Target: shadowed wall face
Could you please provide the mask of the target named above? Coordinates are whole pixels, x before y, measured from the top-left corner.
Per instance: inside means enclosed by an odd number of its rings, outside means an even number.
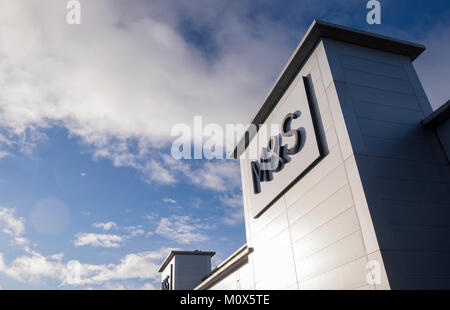
[[[211,258],[214,254],[214,252],[191,251],[172,251],[163,263],[159,271],[161,274],[162,288],[170,290],[193,290],[205,277],[211,273]]]
[[[435,131],[422,126],[422,120],[433,112],[409,58],[402,56],[364,48],[330,40],[325,40],[325,46],[337,92],[368,205],[390,285],[392,289],[429,289],[450,288],[450,238],[450,175],[449,162],[444,151],[445,137],[450,135],[449,126],[444,124],[440,130],[441,142]]]

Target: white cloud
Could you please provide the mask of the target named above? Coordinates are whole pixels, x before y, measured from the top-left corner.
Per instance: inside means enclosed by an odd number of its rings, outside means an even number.
[[[15,209],[3,207],[0,210],[0,227],[3,233],[7,234],[13,238],[14,243],[20,246],[27,246],[28,242],[28,239],[22,236],[25,231],[25,219],[22,217],[15,217]]]
[[[83,265],[83,272],[81,273],[87,275],[82,278],[82,284],[91,283],[106,282],[115,280],[136,279],[152,279],[154,280],[159,279],[160,276],[157,271],[161,260],[168,254],[169,250],[167,249],[160,249],[162,250],[144,252],[133,254],[129,254],[122,258],[119,264],[99,265]]]
[[[134,279],[158,281],[159,277],[158,268],[163,258],[165,258],[171,249],[167,248],[162,248],[158,250],[127,254],[116,264],[86,264],[75,261],[68,262],[78,262],[80,267],[80,281],[76,283],[67,281],[68,272],[71,272],[69,265],[63,261],[64,253],[58,253],[46,256],[24,245],[23,249],[25,253],[6,263],[2,252],[0,252],[0,273],[16,281],[33,284],[39,284],[48,279],[54,280],[62,286],[75,286],[99,285],[109,289],[127,288],[124,283],[117,283],[113,281]],[[104,234],[80,233],[76,235],[75,246],[83,246],[88,245],[96,247],[119,247],[126,239],[145,234],[140,224],[136,226],[128,226],[123,228],[129,235],[123,236]],[[0,208],[0,224],[16,239],[20,239],[25,230],[24,218],[16,217],[14,209],[6,208]],[[144,288],[151,289],[151,283],[147,283]]]
[[[144,230],[142,229],[137,229],[133,231],[132,231],[130,235],[130,237],[135,237],[140,235],[144,235],[146,234]],[[149,236],[148,233],[147,235]]]
[[[119,283],[113,283],[107,282],[104,287],[105,289],[110,290],[124,290],[126,289],[124,285]]]
[[[243,205],[243,200],[242,195],[239,191],[239,193],[226,194],[220,195],[219,199],[224,205],[229,207],[228,210],[225,210],[225,214],[223,218],[223,222],[228,225],[234,225],[242,222],[244,218]]]
[[[235,193],[231,194],[225,194],[220,196],[219,199],[222,203],[234,209],[241,208],[243,208],[243,202],[242,193]]]
[[[30,251],[28,255],[21,256],[14,259],[8,267],[5,263],[1,252],[0,255],[0,271],[16,281],[32,283],[38,283],[41,277],[61,279],[62,271],[64,266],[57,257],[46,257],[34,251]]]
[[[176,202],[176,200],[169,198],[163,198],[163,202],[173,204],[177,203]]]
[[[0,151],[0,159],[1,159],[10,155],[8,152],[1,150]]]
[[[127,233],[121,235],[113,234],[108,234],[86,233],[79,233],[75,235],[74,245],[78,247],[81,246],[106,247],[107,248],[117,248],[121,246],[124,242],[130,239],[135,237],[144,235],[148,236],[151,235],[145,232],[142,225],[135,226],[130,226],[122,227],[119,229]],[[93,223],[92,226],[96,228],[100,228],[108,231],[114,229],[118,230],[119,226],[114,222],[109,222],[103,223]]]
[[[0,208],[0,224],[2,228],[3,226],[3,232],[8,234],[12,236],[19,236],[23,233],[25,229],[24,222],[24,218],[15,216],[15,210],[13,209],[2,207],[4,208]]]
[[[86,16],[81,25],[71,26],[65,23],[66,8],[59,0],[32,2],[22,0],[5,0],[0,15],[0,48],[2,55],[0,66],[0,81],[3,90],[0,95],[0,126],[7,132],[5,145],[20,145],[25,151],[46,137],[41,130],[57,125],[66,126],[71,136],[90,146],[95,157],[110,158],[116,166],[128,166],[140,170],[149,181],[173,185],[177,179],[163,164],[155,151],[170,142],[170,130],[175,123],[191,123],[194,115],[203,115],[205,122],[222,124],[240,122],[246,123],[265,95],[274,78],[274,72],[278,72],[289,53],[286,32],[279,32],[277,24],[260,18],[257,26],[246,22],[248,5],[238,5],[229,9],[221,4],[215,5],[201,1],[197,3],[144,1],[125,7],[118,2],[102,0],[83,2],[83,12]],[[181,21],[191,20],[194,28],[209,28],[215,33],[209,38],[215,51],[214,57],[209,57],[204,50],[186,39],[180,31]],[[202,179],[196,178],[193,183],[199,185]]]
[[[27,239],[23,237],[15,237],[14,240],[17,245],[19,245],[24,246],[28,244],[28,239]]]
[[[161,218],[155,231],[155,233],[160,235],[170,240],[172,240],[180,244],[188,244],[205,241],[209,239],[208,235],[203,231],[210,228],[208,225],[201,223],[198,219],[194,219],[189,216],[172,216],[168,218]]]
[[[224,217],[223,219],[223,223],[227,225],[235,225],[241,223],[243,223],[244,215],[243,209],[239,210],[236,210],[232,212],[227,212]]]
[[[75,238],[74,244],[76,247],[85,246],[101,247],[112,248],[116,248],[121,246],[121,244],[124,240],[124,238],[118,235],[108,234],[83,233],[82,233],[75,234],[76,240]]]
[[[127,238],[131,238],[142,235],[145,235],[145,231],[143,229],[142,225],[139,225],[135,226],[131,226],[125,227],[125,229],[128,233]]]
[[[156,151],[170,142],[170,129],[177,123],[191,123],[194,115],[202,115],[205,123],[246,123],[260,104],[290,53],[302,29],[286,27],[278,21],[270,21],[262,14],[250,19],[252,5],[241,2],[231,5],[201,0],[194,3],[181,1],[141,1],[125,6],[118,1],[97,0],[83,3],[83,14],[89,15],[76,27],[65,24],[66,7],[58,0],[33,2],[22,0],[3,0],[3,7],[0,13],[0,48],[2,55],[0,66],[0,82],[3,90],[0,94],[0,126],[5,132],[0,135],[0,146],[7,148],[17,147],[27,153],[33,146],[46,138],[41,130],[56,125],[65,126],[72,137],[92,147],[93,156],[109,158],[117,166],[128,166],[139,170],[147,181],[168,185],[177,183],[177,171],[165,165]],[[440,38],[447,37],[448,29],[441,29],[428,39],[429,52],[418,60],[417,65],[434,106],[439,106],[448,96],[445,76],[449,70],[446,59],[448,44]],[[210,167],[196,171],[186,164],[188,171],[184,176],[192,184],[213,190],[222,190],[230,180]],[[208,29],[202,46],[198,46],[183,35],[182,23],[191,25],[193,30]],[[323,13],[332,19],[341,18],[350,4],[334,1],[340,10]],[[300,20],[315,10],[311,6],[300,15]],[[1,148],[0,157],[10,154],[8,150]],[[324,11],[329,2],[316,4]],[[204,46],[212,48],[205,51]]]
[[[116,223],[111,221],[109,222],[102,223],[102,222],[93,223],[92,226],[96,228],[100,228],[108,231],[109,230],[113,229],[117,229],[118,227]]]
[[[166,248],[161,248],[159,250],[128,254],[122,258],[118,264],[101,264],[97,265],[80,263],[80,280],[78,283],[68,282],[67,277],[68,270],[67,265],[62,262],[62,255],[60,254],[49,256],[44,256],[34,251],[30,251],[28,255],[24,255],[16,258],[8,264],[5,263],[2,252],[0,255],[0,272],[13,279],[21,282],[38,284],[47,279],[52,279],[57,281],[62,286],[70,286],[103,285],[107,288],[120,288],[124,285],[119,283],[114,283],[114,281],[136,279],[158,281],[160,276],[158,269],[159,265],[172,249]],[[151,284],[147,284],[143,287],[151,288]]]
[[[139,289],[144,290],[156,290],[155,286],[153,284],[149,283],[146,283]],[[1,286],[0,288],[1,290]]]
[[[239,163],[234,160],[212,161],[205,162],[204,164],[194,168],[187,160],[177,160],[166,154],[161,155],[165,166],[172,175],[184,176],[185,180],[189,183],[197,186],[201,188],[222,192],[228,191],[240,187],[241,181]]]
[[[152,159],[149,163],[150,167],[147,166],[146,171],[149,175],[147,179],[147,180],[151,182],[155,182],[161,184],[168,185],[177,183],[176,177],[167,169],[160,163]]]
[[[241,184],[241,179],[240,175],[239,164],[235,161],[224,161],[222,162],[206,162],[202,168],[192,173],[191,174],[190,178],[193,184],[203,188],[210,189],[221,192],[225,192],[240,186]]]
[[[151,213],[153,214],[148,214],[142,217],[147,220],[152,221],[158,218],[159,216],[159,214],[157,213]]]

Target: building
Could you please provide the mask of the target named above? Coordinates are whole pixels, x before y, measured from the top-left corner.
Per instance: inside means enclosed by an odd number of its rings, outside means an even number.
[[[210,273],[210,254],[190,253],[192,264],[199,272],[190,274],[192,289],[450,289],[450,101],[434,113],[412,63],[426,48],[420,45],[318,21],[314,21],[253,119],[252,124],[278,124],[282,134],[272,139],[260,131],[249,131],[237,146],[233,156],[240,159],[247,243]],[[175,269],[175,283],[178,283],[177,252],[172,252],[161,267],[163,280],[172,281],[168,267]],[[249,156],[253,149],[261,149],[257,142],[271,140],[268,148],[280,156],[255,160]],[[264,163],[278,163],[275,171],[263,167]],[[175,284],[172,289],[189,287]]]
[[[197,250],[195,251],[171,251],[160,267],[159,271],[162,275],[161,290],[171,290],[175,289],[182,290],[188,290],[193,288],[198,285],[199,281],[211,273],[211,257],[215,255],[215,252],[206,252]]]

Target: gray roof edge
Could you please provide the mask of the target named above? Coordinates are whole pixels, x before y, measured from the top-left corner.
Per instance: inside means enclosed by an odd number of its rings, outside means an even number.
[[[447,102],[443,104],[443,105],[433,112],[422,121],[423,125],[432,128],[436,128],[442,123],[448,119],[450,118],[450,100],[447,101]]]
[[[165,259],[161,265],[158,271],[159,272],[163,272],[166,267],[171,260],[175,255],[193,255],[202,256],[204,255],[211,256],[211,257],[215,255],[216,253],[217,252],[207,251],[197,251],[199,250],[191,251],[186,251],[176,250],[172,250]]]
[[[370,48],[376,49],[409,57],[413,61],[425,50],[425,46],[418,44],[397,39],[368,32],[338,25],[319,20],[314,20],[294,52],[289,59],[287,63],[252,120],[251,124],[255,124],[258,130],[258,125],[262,124],[278,102],[314,49],[321,38],[326,38]],[[237,158],[241,155],[242,151],[246,149],[252,138],[247,130],[244,135],[239,141],[234,150],[230,155],[231,158]]]
[[[197,285],[194,289],[196,290],[200,289],[204,289],[205,287],[209,287],[213,284],[207,282],[213,281],[217,276],[221,279],[227,275],[235,270],[236,266],[241,266],[242,260],[248,257],[253,252],[253,248],[249,247],[246,243],[238,249],[222,262],[215,268],[209,274],[203,278],[201,283]],[[231,263],[234,259],[238,260],[232,263]],[[230,262],[231,264],[227,266]]]
[[[319,20],[315,20],[314,22],[319,25],[323,27],[328,27],[339,31],[346,32],[351,35],[350,37],[338,40],[358,45],[365,47],[368,47],[402,55],[407,56],[413,61],[424,51],[427,50],[425,46],[421,44],[392,37],[378,34],[366,31],[353,28],[331,23],[325,21]],[[393,46],[377,46],[378,41],[384,41],[387,43],[393,44]],[[359,41],[354,42],[355,39],[360,39],[360,37],[351,37],[358,35],[368,41],[358,42]],[[325,33],[324,32],[324,37],[327,37]]]

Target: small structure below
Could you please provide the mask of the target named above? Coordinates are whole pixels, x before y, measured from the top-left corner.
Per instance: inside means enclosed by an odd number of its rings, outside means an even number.
[[[215,255],[215,252],[208,252],[196,250],[194,251],[171,251],[158,270],[162,275],[161,290],[189,290],[194,289],[197,285],[201,283],[204,278],[211,273],[211,257]]]

